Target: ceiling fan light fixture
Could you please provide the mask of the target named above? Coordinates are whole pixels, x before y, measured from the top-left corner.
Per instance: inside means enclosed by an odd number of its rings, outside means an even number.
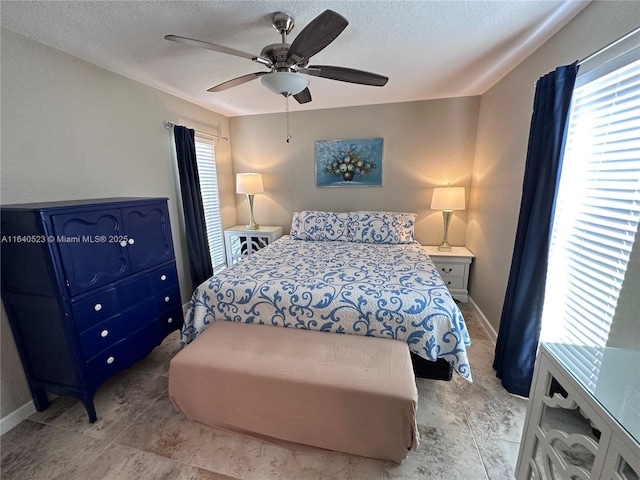
[[[301,92],[307,88],[309,84],[309,80],[304,76],[298,73],[288,72],[273,72],[261,77],[261,83],[267,88],[273,92],[278,94],[282,94],[286,96],[291,95],[295,95]]]

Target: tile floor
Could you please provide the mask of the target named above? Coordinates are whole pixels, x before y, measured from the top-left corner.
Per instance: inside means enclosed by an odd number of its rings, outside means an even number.
[[[470,383],[456,376],[450,382],[418,379],[419,403],[417,417],[421,439],[420,446],[399,465],[389,462],[337,453],[311,453],[291,450],[225,432],[187,420],[173,409],[167,395],[169,359],[178,351],[177,332],[169,337],[145,359],[105,383],[94,397],[99,421],[90,425],[81,402],[68,397],[58,397],[46,411],[36,413],[2,436],[0,474],[2,480],[147,480],[260,480],[275,479],[312,480],[437,479],[468,480],[513,479],[527,400],[507,394],[495,377],[492,365],[494,345],[468,307],[460,303],[473,341],[469,354],[474,382]]]

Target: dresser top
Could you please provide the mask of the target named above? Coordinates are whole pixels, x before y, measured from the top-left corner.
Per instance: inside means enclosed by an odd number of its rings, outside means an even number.
[[[150,198],[148,197],[115,197],[111,198],[89,199],[69,200],[61,201],[41,202],[18,204],[11,204],[1,205],[2,210],[34,210],[56,208],[64,208],[76,206],[91,205],[103,205],[116,204],[129,201],[150,201],[169,200],[165,197]]]
[[[431,257],[466,257],[473,258],[476,256],[465,247],[456,246],[452,246],[450,251],[442,251],[438,250],[438,246],[422,246],[423,250]]]
[[[272,233],[282,231],[282,226],[276,226],[260,225],[258,229],[251,230],[246,227],[246,225],[237,225],[233,227],[225,230],[225,232],[230,232],[253,233]]]

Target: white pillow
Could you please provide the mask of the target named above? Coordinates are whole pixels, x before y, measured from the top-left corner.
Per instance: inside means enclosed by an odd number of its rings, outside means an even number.
[[[301,212],[294,212],[290,234],[292,238],[300,240],[321,241],[348,241],[348,231],[349,213],[343,213],[319,211],[303,211]]]
[[[411,243],[415,242],[414,231],[415,219],[417,215],[415,213],[393,212],[369,211],[349,212],[349,241],[363,243],[381,243],[392,244]]]

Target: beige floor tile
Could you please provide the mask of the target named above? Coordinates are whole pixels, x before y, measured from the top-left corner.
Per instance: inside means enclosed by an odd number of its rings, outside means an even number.
[[[184,466],[177,479],[178,480],[242,480],[222,474],[190,466]]]
[[[473,437],[470,433],[463,433],[455,429],[447,430],[437,428],[420,426],[421,444],[417,451],[413,452],[399,465],[393,465],[387,468],[385,478],[403,480],[449,480],[453,479],[486,480],[487,476]]]
[[[187,420],[182,413],[176,411],[170,401],[166,392],[148,408],[131,426],[115,439],[116,443],[128,446],[176,460],[186,464],[191,463],[194,455],[207,456],[207,452],[213,451],[217,430],[209,426]]]
[[[292,451],[288,456],[282,468],[281,480],[380,480],[384,479],[384,469],[390,463],[385,461],[338,453],[312,453]]]
[[[489,480],[499,480],[514,479],[519,447],[519,442],[515,442],[479,435],[475,437],[478,448],[488,474]]]
[[[100,456],[93,461],[88,463],[83,470],[66,479],[71,480],[118,480],[125,479],[148,480],[176,480],[182,468],[181,464],[152,454],[135,449],[115,444],[111,444]]]
[[[461,402],[461,398],[455,383],[451,381],[447,382],[443,381],[426,379],[417,379],[416,383],[418,388],[419,396],[417,414],[416,412],[417,423],[422,426],[455,428],[465,433],[470,433],[470,429],[463,409],[460,408]]]
[[[81,434],[64,430],[29,420],[26,420],[2,436],[1,446],[2,458],[0,465],[0,479],[5,480],[66,480],[70,478],[91,461],[99,456],[109,446],[106,442],[85,436]]]
[[[128,369],[107,380],[99,389],[94,398],[94,402],[98,418],[96,422],[90,424],[85,408],[79,400],[71,397],[58,397],[47,410],[33,414],[31,419],[88,435],[99,439],[112,440],[133,423],[138,416],[156,399],[168,388],[168,378],[160,375],[152,375],[139,371]]]
[[[485,436],[515,442],[520,441],[526,413],[527,399],[512,395],[502,388],[499,380],[494,376],[488,376],[484,374],[476,374],[473,384],[457,382],[461,395],[462,405],[474,435],[479,436]]]
[[[245,480],[263,480],[278,479],[289,450],[284,448],[239,435],[225,432],[218,432],[209,447],[198,449],[190,460],[191,465]]]

